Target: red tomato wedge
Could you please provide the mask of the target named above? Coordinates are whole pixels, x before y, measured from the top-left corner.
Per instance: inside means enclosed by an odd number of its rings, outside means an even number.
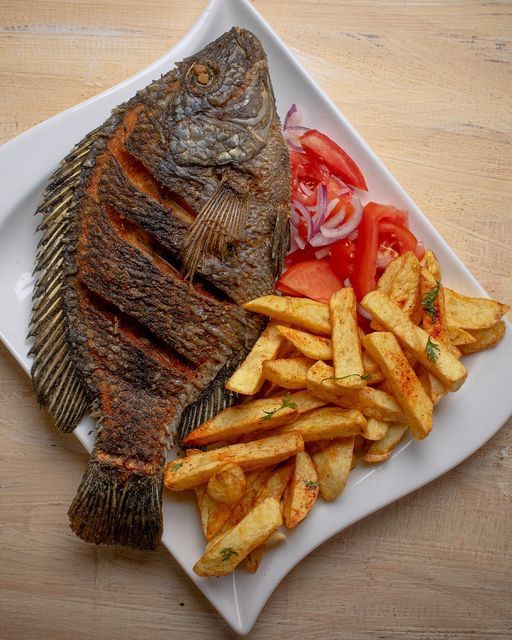
[[[289,292],[294,291],[296,296],[303,296],[320,302],[327,303],[333,293],[343,288],[343,284],[336,276],[332,270],[328,260],[308,260],[308,261],[297,263],[284,272],[276,284],[276,289],[288,295],[294,295]]]
[[[330,265],[335,275],[343,282],[348,278],[350,279],[354,268],[354,261],[356,244],[346,238],[336,242],[332,246],[330,254]]]
[[[367,191],[367,186],[364,178],[359,168],[349,155],[337,144],[327,136],[317,130],[313,129],[300,136],[300,141],[307,154],[323,161],[335,175],[339,176],[344,182],[357,188]]]
[[[425,253],[423,246],[417,240],[413,233],[406,227],[393,221],[384,219],[379,226],[379,232],[380,240],[386,242],[390,247],[394,242],[398,243],[399,254],[402,254],[408,251],[414,252],[420,261]]]
[[[418,251],[418,243],[415,237],[406,226],[408,218],[407,212],[390,205],[383,205],[371,202],[364,207],[363,217],[358,229],[358,234],[356,246],[353,275],[351,279],[358,301],[367,293],[376,288],[377,255],[381,231],[388,233],[392,232],[400,247],[400,253],[410,250]],[[414,246],[413,250],[408,248]]]

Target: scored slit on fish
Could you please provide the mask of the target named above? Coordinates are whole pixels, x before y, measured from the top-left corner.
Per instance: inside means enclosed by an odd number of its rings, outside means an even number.
[[[72,431],[87,411],[97,422],[97,439],[83,478],[69,512],[71,528],[86,541],[155,549],[162,531],[161,500],[163,463],[170,435],[182,435],[238,399],[236,394],[225,390],[225,382],[255,342],[263,326],[263,319],[242,309],[240,303],[271,292],[288,246],[287,224],[290,194],[289,160],[276,111],[265,54],[258,40],[249,31],[236,27],[138,93],[73,149],[52,177],[39,207],[41,237],[36,256],[36,282],[29,335],[33,340],[33,384],[38,400],[62,431]]]

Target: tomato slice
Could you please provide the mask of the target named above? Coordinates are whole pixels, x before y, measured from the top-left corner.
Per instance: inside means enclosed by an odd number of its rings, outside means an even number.
[[[308,260],[308,261],[297,263],[282,274],[276,285],[276,289],[283,292],[283,287],[288,291],[295,291],[297,295],[303,296],[320,302],[327,303],[333,293],[343,288],[343,284],[333,272],[328,260]]]
[[[383,205],[371,202],[364,207],[362,220],[358,228],[358,233],[354,264],[354,271],[351,280],[358,300],[376,287],[377,253],[379,245],[379,231],[382,219],[394,223],[395,227],[399,226],[406,227],[408,216],[407,212],[390,205]]]
[[[364,178],[359,168],[349,155],[338,145],[326,135],[314,129],[303,134],[300,139],[302,146],[308,155],[323,161],[335,175],[339,176],[344,181],[348,184],[360,189],[367,191],[367,186]]]
[[[288,268],[299,262],[303,262],[309,260],[313,260],[315,257],[315,253],[318,249],[315,248],[308,244],[304,249],[297,249],[293,252],[287,255],[285,259],[285,266]]]
[[[399,247],[399,253],[402,254],[408,251],[414,252],[420,261],[423,257],[425,252],[423,246],[417,240],[413,233],[406,227],[393,221],[384,219],[379,225],[379,238],[391,246],[395,241]]]
[[[334,243],[331,248],[330,257],[330,266],[334,273],[342,282],[351,277],[354,267],[354,261],[356,244],[345,238]]]

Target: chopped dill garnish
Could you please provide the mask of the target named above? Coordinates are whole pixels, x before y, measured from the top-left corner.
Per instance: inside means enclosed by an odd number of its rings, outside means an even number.
[[[220,552],[223,561],[229,561],[232,556],[234,555],[239,556],[239,555],[235,550],[230,547],[226,547],[221,549]]]
[[[340,377],[329,377],[322,380],[321,383],[323,383],[326,381],[334,380],[332,381],[343,380],[352,377],[358,377],[363,381],[367,381],[371,379],[371,374],[366,374],[362,375],[355,373],[351,374],[350,374]]]
[[[282,403],[279,407],[272,411],[268,411],[262,410],[266,415],[259,420],[263,421],[267,420],[271,420],[277,412],[286,408],[297,409],[297,404],[291,400],[290,395],[288,394],[283,398]]]
[[[436,363],[439,355],[440,349],[439,345],[432,341],[431,337],[429,336],[425,349],[426,354],[429,361],[433,363]]]
[[[173,464],[170,469],[172,471],[177,471],[180,467],[181,469],[182,464],[181,462],[177,462]]]
[[[306,480],[304,480],[304,484],[305,484],[307,488],[313,488],[318,487],[320,483],[317,480],[317,482]]]
[[[435,322],[437,318],[436,300],[437,300],[440,290],[440,283],[437,279],[436,283],[436,287],[427,292],[424,296],[422,300],[422,306],[424,310],[428,313],[432,322]]]

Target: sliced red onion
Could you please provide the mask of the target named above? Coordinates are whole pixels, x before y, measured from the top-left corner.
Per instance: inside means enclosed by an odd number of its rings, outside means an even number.
[[[337,198],[334,198],[330,201],[328,203],[326,213],[327,216],[332,212],[339,202],[339,198],[335,197]]]
[[[317,209],[315,214],[312,219],[313,225],[312,232],[312,236],[318,233],[319,230],[325,219],[327,208],[327,187],[323,184],[319,184],[317,188]]]
[[[285,131],[288,127],[301,125],[303,118],[301,111],[298,108],[294,102],[290,108],[285,116],[283,128]]]
[[[301,126],[294,127],[288,127],[284,132],[284,136],[287,142],[294,150],[298,150],[303,153],[305,152],[302,147],[300,142],[300,138],[305,132],[309,131],[309,128]]]
[[[320,260],[328,256],[331,250],[329,246],[322,248],[315,252],[315,255],[314,253],[316,259]]]
[[[388,253],[378,253],[377,256],[376,263],[377,269],[385,269],[388,265],[393,259],[392,255]]]
[[[365,309],[364,310],[360,304],[357,304],[357,311],[361,316],[370,321],[374,320],[373,319],[373,316],[368,312]]]
[[[331,218],[325,221],[323,226],[332,229],[336,227],[343,222],[346,215],[346,208],[347,207],[343,206],[338,213],[337,213]]]
[[[294,206],[293,205],[290,209],[290,217],[291,223],[294,227],[298,227],[299,223],[300,223],[301,217]]]
[[[309,188],[302,180],[299,184],[299,186],[301,190],[305,195],[309,197],[310,196],[313,194],[313,189]]]
[[[352,242],[354,242],[358,237],[358,230],[356,229],[353,233],[348,236],[348,240]]]
[[[308,214],[304,215],[307,226],[307,240],[309,241],[313,234],[313,221],[312,217]]]
[[[290,225],[291,246],[294,247],[294,251],[297,248],[304,249],[306,244],[306,243],[300,236],[298,231],[294,226]]]
[[[347,288],[352,288],[352,286],[351,282],[349,278],[346,278],[343,282],[344,287]]]

